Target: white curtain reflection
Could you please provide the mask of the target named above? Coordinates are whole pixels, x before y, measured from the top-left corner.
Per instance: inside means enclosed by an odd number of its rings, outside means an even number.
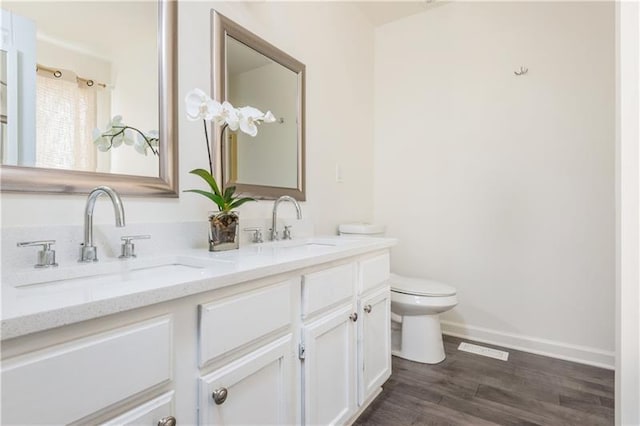
[[[80,85],[75,81],[69,81],[62,79],[56,79],[38,74],[37,79],[36,102],[36,166],[40,167],[92,171],[96,171],[96,150],[92,142],[92,131],[96,126],[97,102],[95,89]]]

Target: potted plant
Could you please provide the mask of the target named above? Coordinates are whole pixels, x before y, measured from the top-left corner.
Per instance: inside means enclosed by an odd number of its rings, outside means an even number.
[[[250,197],[242,197],[235,194],[236,187],[232,186],[228,187],[222,192],[213,175],[213,168],[210,144],[207,131],[207,122],[212,121],[221,126],[221,136],[227,128],[232,131],[240,130],[252,136],[257,136],[257,124],[274,122],[275,118],[271,112],[263,113],[258,109],[251,107],[234,108],[229,102],[220,103],[210,98],[206,93],[199,89],[194,89],[186,95],[186,111],[188,119],[192,121],[203,120],[209,163],[209,170],[201,169],[194,169],[189,172],[200,177],[208,184],[210,190],[191,189],[185,191],[199,194],[211,200],[219,210],[209,216],[209,251],[218,251],[239,248],[239,217],[238,212],[233,210],[247,202],[256,200]]]

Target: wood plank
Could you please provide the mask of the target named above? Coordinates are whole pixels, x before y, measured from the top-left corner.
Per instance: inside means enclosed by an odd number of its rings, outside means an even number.
[[[512,425],[613,425],[614,375],[611,371],[485,344],[480,345],[511,352],[507,362],[458,351],[457,346],[464,340],[445,335],[444,344],[447,357],[442,363],[435,365],[421,364],[393,357],[393,375],[385,385],[382,393],[354,424],[361,425],[476,425],[489,424]]]

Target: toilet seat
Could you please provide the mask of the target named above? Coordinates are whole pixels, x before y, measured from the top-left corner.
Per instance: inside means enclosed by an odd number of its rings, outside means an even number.
[[[456,289],[451,286],[435,281],[417,278],[406,277],[394,274],[391,274],[390,279],[391,290],[395,292],[410,295],[433,297],[441,297],[456,296]]]

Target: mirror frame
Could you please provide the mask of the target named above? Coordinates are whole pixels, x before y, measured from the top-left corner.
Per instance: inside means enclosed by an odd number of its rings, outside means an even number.
[[[235,186],[237,191],[258,199],[276,199],[283,195],[289,195],[300,201],[305,201],[306,197],[305,156],[305,80],[306,68],[304,64],[216,11],[212,9],[211,13],[212,35],[212,78],[213,98],[221,102],[226,100],[226,44],[225,39],[227,35],[242,43],[295,73],[298,81],[297,112],[297,161],[297,183],[295,188],[228,182],[224,179],[225,172],[224,168],[226,152],[220,133],[221,127],[212,123],[214,147],[212,151],[212,159],[215,169],[216,180],[223,183],[222,187]]]
[[[159,177],[152,177],[56,169],[0,165],[0,192],[71,194],[85,194],[98,185],[108,185],[123,195],[153,197],[178,197],[178,165],[177,85],[177,0],[158,0],[158,7],[159,123],[160,142],[159,153]]]

